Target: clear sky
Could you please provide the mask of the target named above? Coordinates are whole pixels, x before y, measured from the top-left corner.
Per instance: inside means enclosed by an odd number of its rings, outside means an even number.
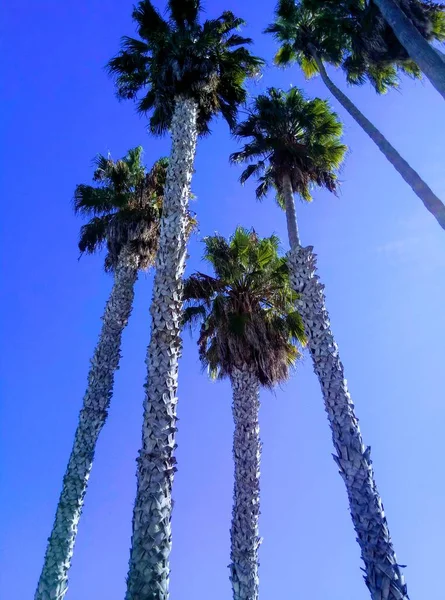
[[[135,145],[144,145],[147,165],[169,151],[169,139],[151,139],[131,103],[118,103],[103,65],[118,49],[120,35],[133,34],[130,1],[68,0],[24,0],[3,6],[2,116],[5,124],[1,145],[1,329],[2,333],[1,428],[1,597],[10,600],[33,598],[85,388],[89,361],[95,345],[112,279],[101,271],[103,256],[78,260],[77,239],[81,222],[73,216],[71,201],[75,184],[91,181],[93,155],[110,151],[116,159]],[[370,141],[332,99],[345,124],[345,142],[351,147],[342,175],[342,192],[338,198],[317,192],[312,206],[297,205],[302,241],[315,246],[333,325],[366,444],[372,446],[377,483],[383,498],[399,562],[409,566],[405,571],[411,598],[441,598],[442,587],[445,488],[442,455],[444,423],[445,235],[417,198]],[[332,444],[318,384],[307,356],[290,382],[274,393],[262,392],[261,425],[262,438],[261,593],[263,600],[309,597],[314,600],[364,600],[368,598],[343,483],[331,458]],[[230,384],[209,382],[201,371],[194,342],[186,332],[179,391],[178,473],[175,479],[171,592],[172,600],[227,600],[230,596],[228,575],[232,482]],[[139,447],[152,274],[140,276],[132,318],[124,336],[121,368],[117,374],[110,415],[99,442],[70,575],[69,600],[123,599],[135,487],[135,458]],[[202,236],[216,231],[228,236],[238,224],[255,227],[260,235],[279,234],[286,249],[285,219],[272,200],[257,205],[251,185],[241,188],[237,181],[240,170],[228,165],[228,154],[237,148],[224,123],[215,122],[212,136],[199,142],[193,186],[201,231],[191,242],[188,269],[201,268]],[[369,87],[350,89],[348,93],[439,194],[445,198],[445,104],[428,83],[405,81],[402,90],[379,98]],[[271,61],[276,44],[260,32],[272,20],[273,2],[206,1],[209,18],[229,8],[250,22],[246,32],[255,38],[255,51]],[[253,95],[271,85],[304,87],[308,95],[329,96],[319,80],[305,82],[297,67],[281,72],[270,66],[261,81],[250,88]],[[341,73],[336,80],[346,89]]]

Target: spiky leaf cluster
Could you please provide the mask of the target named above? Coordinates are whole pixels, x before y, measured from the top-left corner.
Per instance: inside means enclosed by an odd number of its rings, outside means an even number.
[[[107,250],[105,261],[105,270],[113,271],[117,263],[119,255],[123,247],[128,245],[137,256],[140,268],[145,269],[153,265],[158,243],[160,218],[162,209],[163,193],[168,162],[166,158],[159,159],[148,173],[142,162],[142,148],[138,147],[129,151],[125,158],[115,161],[109,156],[99,155],[95,160],[95,169],[93,177],[96,186],[81,184],[76,187],[74,198],[74,209],[76,213],[90,217],[90,221],[81,227],[79,246],[81,253],[93,253],[105,246]]]
[[[246,79],[259,73],[263,61],[250,53],[246,47],[253,41],[236,33],[245,22],[227,10],[217,18],[199,22],[202,9],[200,0],[169,0],[167,6],[167,18],[163,18],[149,0],[144,0],[135,7],[133,15],[137,30],[138,38],[123,37],[121,52],[108,63],[109,71],[115,77],[119,97],[126,99],[137,99],[139,112],[151,113],[150,128],[153,134],[162,134],[169,128],[174,108],[175,100],[179,95],[194,99],[198,105],[198,127],[201,134],[208,134],[210,120],[220,112],[231,128],[235,124],[238,104],[245,102],[246,94],[244,84]]]
[[[324,62],[343,68],[350,83],[359,84],[369,81],[378,93],[385,93],[389,88],[399,86],[399,72],[417,78],[421,76],[420,68],[410,59],[405,49],[400,43],[374,3],[363,0],[303,0],[299,3],[292,0],[280,0],[275,11],[275,22],[266,29],[267,33],[272,33],[282,46],[276,56],[276,62],[283,66],[297,60],[308,77],[317,73],[317,68],[313,59],[311,49],[315,49]],[[408,14],[424,37],[429,41],[445,39],[445,15],[443,6],[429,1],[423,2],[416,0],[402,0],[401,4],[404,11]]]
[[[198,342],[200,359],[213,377],[223,378],[230,375],[233,369],[247,364],[253,369],[261,384],[268,387],[287,379],[291,368],[299,356],[298,344],[304,343],[304,331],[296,306],[297,296],[290,286],[287,261],[278,254],[279,241],[276,236],[260,239],[255,232],[239,227],[228,241],[224,237],[217,235],[205,238],[205,260],[213,267],[214,277],[199,272],[186,279],[184,286],[185,309],[184,322],[193,325],[200,324],[200,334]]]
[[[259,95],[253,102],[249,110],[247,119],[236,127],[235,132],[240,141],[247,141],[241,150],[231,155],[231,161],[237,163],[250,163],[241,175],[242,184],[252,176],[256,176],[259,182],[256,192],[258,199],[262,199],[273,186],[277,192],[277,200],[280,206],[284,207],[281,191],[281,182],[283,174],[290,175],[293,191],[309,202],[312,198],[310,189],[314,186],[321,186],[334,193],[338,185],[337,173],[347,148],[341,141],[342,125],[337,116],[330,108],[327,102],[320,99],[307,100],[301,91],[293,87],[287,92],[270,87],[265,94]]]

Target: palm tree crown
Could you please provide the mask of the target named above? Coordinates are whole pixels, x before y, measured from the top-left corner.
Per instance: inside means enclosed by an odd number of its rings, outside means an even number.
[[[360,0],[332,0],[322,3],[317,0],[305,0],[297,3],[293,0],[279,0],[275,13],[275,22],[266,29],[266,33],[272,33],[282,45],[276,55],[275,62],[283,67],[294,61],[298,62],[307,77],[311,77],[317,73],[318,69],[313,57],[314,48],[323,61],[337,67],[341,66],[345,72],[349,83],[362,84],[368,80],[378,93],[385,93],[388,89],[399,85],[399,71],[412,77],[421,78],[421,71],[398,40],[374,3],[367,3]],[[423,36],[430,40],[442,41],[445,37],[445,15],[441,6],[428,2],[410,2],[410,12]]]
[[[306,100],[301,91],[292,87],[288,93],[271,87],[266,94],[257,97],[250,108],[247,119],[236,127],[235,133],[240,140],[249,140],[240,151],[233,153],[230,158],[233,163],[251,162],[240,177],[243,184],[252,175],[258,176],[259,184],[256,191],[258,199],[263,198],[272,186],[277,190],[277,202],[284,208],[281,186],[282,177],[285,173],[291,179],[293,191],[307,201],[311,201],[311,186],[316,185],[324,187],[335,193],[338,183],[336,172],[340,166],[347,147],[341,143],[342,125],[336,114],[331,111],[327,102],[320,99]]]
[[[278,254],[278,240],[276,236],[260,239],[255,232],[239,227],[229,241],[218,235],[205,238],[205,260],[211,264],[215,273],[213,277],[199,272],[186,279],[184,287],[185,304],[184,321],[191,324],[200,323],[199,352],[202,363],[208,367],[211,376],[221,378],[229,376],[234,368],[241,368],[246,364],[251,368],[261,385],[269,387],[288,378],[289,370],[299,355],[296,343],[304,343],[304,333],[300,317],[296,309],[297,295],[291,290],[286,259]]]
[[[209,121],[220,112],[231,127],[235,124],[237,105],[245,101],[246,93],[243,85],[246,78],[258,73],[263,61],[249,53],[245,46],[251,43],[251,39],[243,37],[235,32],[245,22],[229,11],[225,11],[220,17],[200,23],[199,19],[202,8],[200,0],[168,0],[168,19],[164,19],[149,0],[143,0],[134,8],[133,15],[139,38],[123,37],[121,52],[109,62],[108,69],[116,78],[118,96],[125,99],[134,99],[143,91],[138,103],[138,110],[144,113],[151,112],[150,127],[153,134],[163,134],[170,125],[176,97],[183,96],[194,99],[198,106],[198,126],[201,134],[209,133]]]
[[[145,269],[153,265],[158,243],[159,227],[168,159],[162,158],[155,163],[148,174],[142,162],[142,148],[138,147],[129,151],[125,158],[114,161],[108,156],[99,155],[95,160],[96,169],[92,179],[99,184],[95,186],[81,184],[76,187],[74,199],[74,209],[76,213],[92,217],[90,221],[81,227],[79,246],[81,253],[94,253],[106,245],[105,270],[110,271],[115,270],[120,252],[127,244],[137,256],[139,267]]]

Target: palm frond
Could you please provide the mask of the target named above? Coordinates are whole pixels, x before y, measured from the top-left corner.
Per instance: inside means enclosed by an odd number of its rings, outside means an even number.
[[[139,35],[145,40],[149,40],[154,36],[159,36],[166,35],[169,30],[168,23],[164,20],[159,12],[149,0],[144,0],[139,2],[137,6],[133,10],[132,17],[137,25]],[[142,52],[146,51],[144,48]]]
[[[95,217],[86,224],[81,227],[78,246],[81,253],[92,254],[104,247],[106,243],[109,217]]]
[[[210,132],[210,122],[214,116],[221,114],[231,128],[235,127],[238,106],[246,100],[245,81],[257,75],[265,62],[246,50],[251,40],[234,32],[245,23],[228,10],[219,17],[200,23],[202,8],[200,0],[168,0],[168,20],[163,19],[149,0],[142,0],[134,10],[133,15],[140,39],[123,37],[120,53],[108,63],[108,71],[115,79],[118,96],[124,99],[136,99],[139,113],[150,113],[150,131],[156,135],[164,134],[170,125],[177,96],[186,96],[193,99],[198,105],[198,125],[200,136]]]
[[[202,322],[205,318],[207,314],[206,310],[204,306],[200,305],[201,306],[190,306],[186,307],[183,311],[183,325],[188,325],[192,328],[197,324]]]
[[[256,196],[261,201],[271,189],[275,190],[277,203],[284,208],[281,186],[284,175],[290,177],[294,192],[307,201],[312,200],[311,191],[312,186],[323,187],[335,193],[338,183],[336,171],[340,168],[347,147],[341,142],[342,124],[327,102],[318,98],[309,101],[298,88],[291,88],[288,92],[270,87],[265,94],[261,94],[252,101],[245,120],[237,125],[234,132],[238,140],[246,142],[241,149],[230,156],[231,163],[248,163],[240,178],[241,183],[254,176],[257,180]]]
[[[168,161],[164,158],[155,163],[148,174],[142,162],[143,149],[139,146],[131,149],[122,159],[115,161],[109,156],[98,155],[94,161],[95,169],[93,179],[98,183],[96,187],[83,184],[76,186],[74,198],[74,209],[76,213],[94,218],[81,227],[79,246],[81,253],[92,253],[106,246],[105,269],[112,271],[117,263],[121,251],[125,246],[136,256],[141,270],[153,266],[157,248],[165,180]]]
[[[100,215],[108,212],[116,207],[113,202],[113,196],[107,188],[96,188],[89,185],[80,184],[75,188],[74,199],[74,210],[76,214],[89,215]]]
[[[197,24],[197,21],[199,13],[202,9],[200,0],[168,0],[169,12],[177,27],[182,28],[187,26],[190,27]]]
[[[198,345],[201,362],[213,378],[229,377],[234,367],[247,364],[254,370],[261,384],[270,387],[288,377],[290,371],[300,354],[297,346],[305,342],[303,329],[296,309],[297,296],[290,286],[287,260],[278,254],[279,240],[276,236],[260,239],[254,230],[238,227],[229,240],[217,235],[205,238],[205,259],[213,268],[215,276],[196,273],[184,282],[184,295],[185,305],[184,322],[188,324],[201,324]]]

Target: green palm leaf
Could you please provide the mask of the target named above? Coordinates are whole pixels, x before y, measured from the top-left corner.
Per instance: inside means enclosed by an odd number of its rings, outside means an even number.
[[[341,165],[346,151],[346,146],[341,142],[342,124],[327,102],[318,98],[308,101],[299,89],[293,87],[287,92],[271,87],[266,94],[261,94],[251,103],[246,120],[237,125],[234,133],[240,141],[246,142],[241,150],[232,154],[230,160],[234,163],[248,163],[240,178],[241,183],[245,183],[249,178],[256,176],[258,183],[256,193],[258,200],[264,198],[271,188],[275,188],[278,205],[284,208],[281,186],[281,181],[284,174],[288,174],[291,178],[293,189],[303,199],[309,202],[312,198],[311,191],[313,186],[323,187],[335,193],[338,186],[337,172]]]
[[[97,186],[81,184],[76,187],[74,198],[74,209],[77,214],[91,217],[90,221],[82,226],[80,233],[79,248],[81,253],[93,254],[106,246],[105,270],[114,271],[121,249],[126,246],[137,255],[140,268],[147,268],[153,264],[157,248],[164,187],[168,160],[164,158],[156,162],[148,174],[142,162],[143,151],[141,147],[130,149],[123,159],[113,161],[110,156],[98,155],[94,161],[95,168],[93,179]]]
[[[124,99],[135,99],[140,113],[150,113],[150,129],[153,134],[160,135],[166,132],[170,125],[176,98],[181,95],[191,98],[198,104],[198,123],[201,136],[209,132],[209,124],[214,116],[220,113],[232,129],[236,125],[237,106],[246,100],[245,80],[258,74],[264,62],[249,52],[247,48],[252,39],[238,35],[237,31],[245,22],[228,11],[223,12],[220,17],[200,23],[199,18],[202,11],[201,3],[196,0],[169,0],[168,5],[168,20],[164,19],[149,0],[142,0],[133,11],[133,18],[136,22],[139,39],[122,37],[121,52],[108,62],[108,70],[115,79],[118,96]]]
[[[298,346],[305,343],[303,327],[296,308],[297,296],[290,286],[287,260],[278,253],[279,241],[276,236],[260,239],[254,230],[249,230],[239,227],[229,240],[217,235],[205,238],[204,258],[213,268],[215,276],[196,273],[184,281],[184,323],[194,326],[201,325],[198,343],[201,360],[212,378],[222,378],[230,375],[232,369],[246,363],[254,369],[262,385],[269,386],[285,380],[299,355]]]

